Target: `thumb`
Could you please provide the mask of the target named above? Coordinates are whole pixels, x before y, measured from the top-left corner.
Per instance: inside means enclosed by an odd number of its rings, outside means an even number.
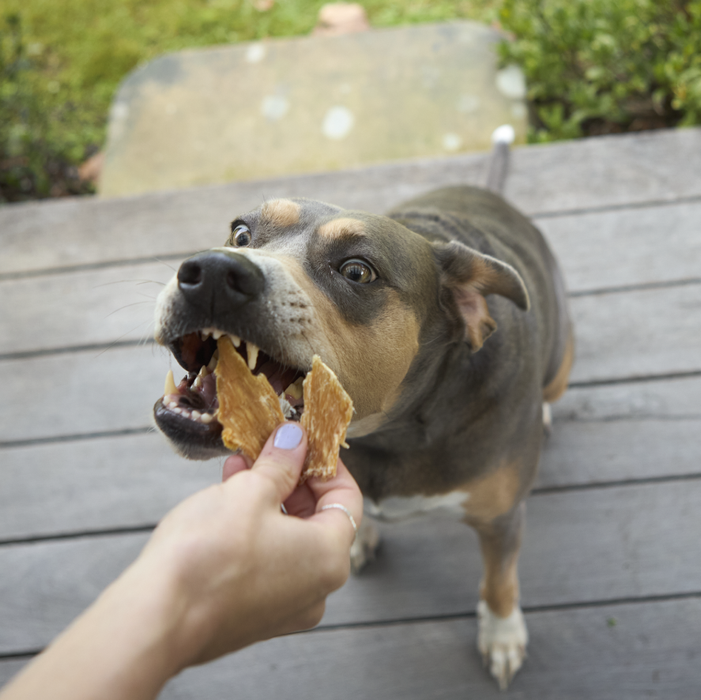
[[[252,471],[267,476],[274,485],[276,502],[281,503],[292,493],[298,484],[307,450],[307,437],[301,426],[295,422],[287,422],[280,425],[269,438],[260,455],[252,467]]]

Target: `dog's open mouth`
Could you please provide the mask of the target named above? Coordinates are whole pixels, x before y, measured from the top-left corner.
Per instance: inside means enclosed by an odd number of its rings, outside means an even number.
[[[199,331],[190,333],[169,344],[169,348],[178,362],[188,373],[179,384],[175,383],[172,372],[168,372],[164,395],[155,407],[156,420],[162,428],[169,427],[198,438],[218,441],[223,428],[216,417],[219,406],[216,385],[216,371],[218,359],[217,340],[227,334],[237,351],[245,359],[253,375],[264,374],[279,398],[283,413],[288,420],[299,420],[304,408],[302,384],[306,372],[286,365],[265,352],[252,343],[214,328],[206,328]]]

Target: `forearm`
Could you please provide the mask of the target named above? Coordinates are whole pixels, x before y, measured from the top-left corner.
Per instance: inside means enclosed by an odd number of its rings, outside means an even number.
[[[180,620],[181,612],[178,608],[178,599],[165,577],[152,576],[150,569],[137,561],[82,615],[21,673],[0,695],[0,700],[34,700],[39,697],[54,700],[144,700],[155,698],[167,680],[180,670],[177,650],[172,648],[173,630]]]

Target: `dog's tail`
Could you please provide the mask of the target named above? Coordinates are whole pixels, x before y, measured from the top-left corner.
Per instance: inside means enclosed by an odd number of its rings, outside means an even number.
[[[510,144],[514,141],[515,135],[514,128],[509,124],[505,124],[494,130],[491,137],[493,148],[488,162],[488,166],[486,182],[486,188],[498,194],[502,194],[509,167]]]

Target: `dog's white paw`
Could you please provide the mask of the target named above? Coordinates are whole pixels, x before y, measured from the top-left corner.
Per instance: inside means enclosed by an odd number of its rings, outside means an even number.
[[[485,601],[481,600],[477,605],[478,621],[478,648],[483,658],[485,665],[489,667],[491,675],[496,679],[501,690],[505,690],[522,664],[525,658],[528,635],[521,608],[517,606],[507,618],[500,617],[492,612]]]
[[[357,536],[351,547],[350,555],[351,561],[351,573],[358,574],[367,563],[374,560],[380,540],[380,536],[377,527],[367,515],[365,515],[358,530]]]

